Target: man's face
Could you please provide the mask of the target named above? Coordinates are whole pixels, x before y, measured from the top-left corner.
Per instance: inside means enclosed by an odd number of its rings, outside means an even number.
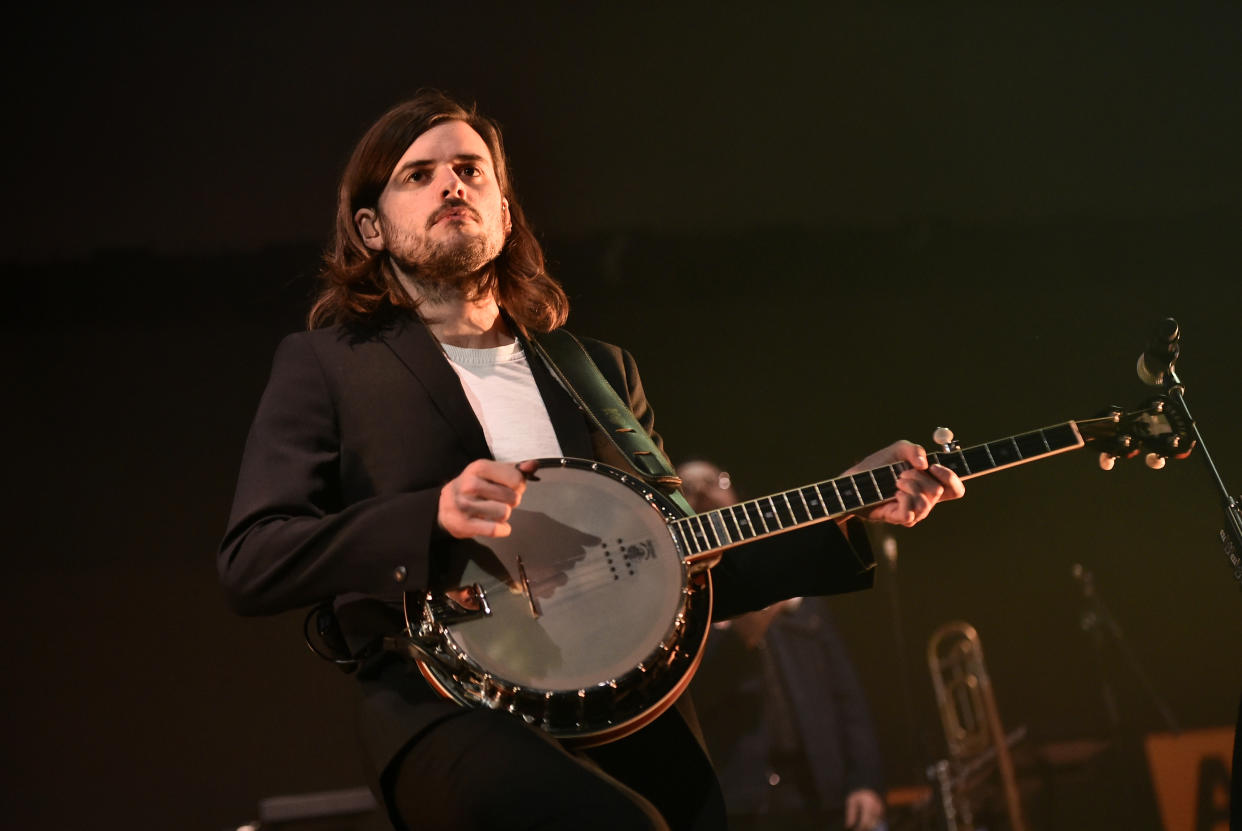
[[[511,226],[506,202],[501,195],[490,153],[485,142],[474,129],[460,120],[439,124],[417,137],[397,163],[379,199],[376,211],[361,208],[354,217],[366,245],[374,251],[387,251],[404,276],[416,281],[426,291],[430,287],[468,289],[476,272],[499,255]]]

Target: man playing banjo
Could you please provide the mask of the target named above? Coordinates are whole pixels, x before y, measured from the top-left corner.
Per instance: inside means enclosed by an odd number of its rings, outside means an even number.
[[[638,471],[538,345],[568,317],[567,295],[545,271],[542,253],[517,203],[497,125],[439,93],[425,92],[382,115],[356,146],[342,177],[334,235],[307,330],[282,341],[246,445],[231,515],[217,563],[231,603],[241,614],[272,614],[331,600],[347,645],[360,661],[360,731],[376,790],[398,828],[724,828],[724,807],[688,701],[680,693],[694,668],[697,635],[713,617],[734,616],[792,596],[847,591],[870,586],[873,562],[858,519],[829,515],[813,495],[778,511],[686,531],[659,483]],[[593,683],[551,684],[537,696],[472,653],[471,626],[487,632],[481,649],[519,667],[540,659],[531,679],[583,648],[558,633],[629,629],[610,616],[631,604],[607,599],[643,582],[622,580],[626,572],[674,576],[650,584],[670,597],[673,621],[655,621],[656,629],[681,635],[617,648],[670,653],[662,681],[651,660],[638,660],[624,677],[608,672]],[[540,564],[522,526],[555,509],[526,510],[571,474],[635,496],[634,510],[660,545],[640,552],[662,565],[635,564],[634,544],[583,528],[562,532],[585,540],[572,558]],[[962,481],[909,442],[898,442],[860,461],[850,472],[890,466],[893,497],[862,512],[870,520],[912,526],[939,501],[962,496]],[[660,455],[662,445],[632,357],[617,347],[582,337],[578,342]],[[442,650],[452,660],[421,660],[383,646],[406,629],[430,591],[465,620]],[[579,742],[563,741],[551,713],[557,707],[570,713],[565,724],[609,724]],[[630,687],[653,698],[634,709],[626,711]],[[589,564],[611,581],[586,583],[578,575]],[[564,501],[572,505],[586,490],[573,479]],[[482,666],[458,691],[459,667]],[[553,522],[559,529],[574,520],[568,507]],[[529,631],[552,642],[533,645],[519,636]]]

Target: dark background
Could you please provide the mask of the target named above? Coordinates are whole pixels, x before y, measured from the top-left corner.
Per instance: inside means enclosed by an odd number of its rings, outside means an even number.
[[[575,304],[570,326],[633,350],[673,456],[718,459],[751,496],[828,476],[898,436],[929,443],[932,428],[947,423],[967,445],[1137,402],[1147,395],[1132,367],[1153,323],[1168,314],[1181,322],[1188,399],[1235,494],[1242,476],[1238,319],[1242,306],[1242,14],[1236,4],[1187,4],[1153,11],[1124,4],[892,4],[705,4],[601,13],[569,4],[286,6],[243,11],[29,12],[11,19],[4,36],[6,115],[3,339],[8,391],[10,572],[2,593],[10,645],[4,811],[13,827],[222,829],[252,817],[259,797],[361,784],[351,731],[352,682],[301,646],[300,615],[241,620],[228,613],[215,581],[213,553],[225,521],[242,444],[278,338],[300,326],[333,209],[335,180],[354,140],[383,109],[426,85],[474,100],[502,122],[524,204]],[[1239,594],[1216,539],[1220,509],[1200,454],[1155,473],[1136,460],[1103,474],[1085,451],[971,482],[969,496],[912,531],[898,530],[899,572],[880,574],[875,591],[837,599],[835,610],[871,695],[892,783],[915,783],[919,768],[944,752],[922,650],[936,625],[960,618],[978,627],[1006,725],[1028,725],[1027,745],[1102,735],[1107,727],[1070,565],[1086,564],[1156,689],[1185,727],[1233,725],[1242,681],[1237,649]],[[1070,786],[1059,828],[1095,810],[1133,812],[1135,827],[1156,826],[1140,750]],[[1118,692],[1125,734],[1133,739],[1166,726],[1141,685],[1111,650],[1099,664]],[[895,644],[891,598],[899,585],[905,654]]]

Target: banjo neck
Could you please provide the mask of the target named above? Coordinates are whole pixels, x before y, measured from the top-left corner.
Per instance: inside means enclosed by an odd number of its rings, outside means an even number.
[[[912,468],[908,462],[891,464],[803,486],[678,519],[670,523],[671,529],[686,555],[686,563],[693,564],[716,559],[723,550],[764,537],[831,520],[842,518],[888,501],[898,495],[897,481],[902,472]],[[1070,421],[962,449],[955,448],[928,454],[928,464],[941,464],[964,480],[1045,458],[1085,446],[1076,422]]]

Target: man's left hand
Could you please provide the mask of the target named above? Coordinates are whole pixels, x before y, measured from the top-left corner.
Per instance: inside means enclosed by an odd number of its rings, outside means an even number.
[[[939,464],[929,466],[926,452],[922,447],[907,441],[899,441],[868,456],[845,472],[847,474],[857,473],[897,462],[906,462],[911,466],[897,478],[898,493],[895,498],[866,511],[860,511],[859,515],[867,519],[905,526],[911,526],[924,519],[937,502],[959,498],[964,494],[965,486],[954,472]]]

